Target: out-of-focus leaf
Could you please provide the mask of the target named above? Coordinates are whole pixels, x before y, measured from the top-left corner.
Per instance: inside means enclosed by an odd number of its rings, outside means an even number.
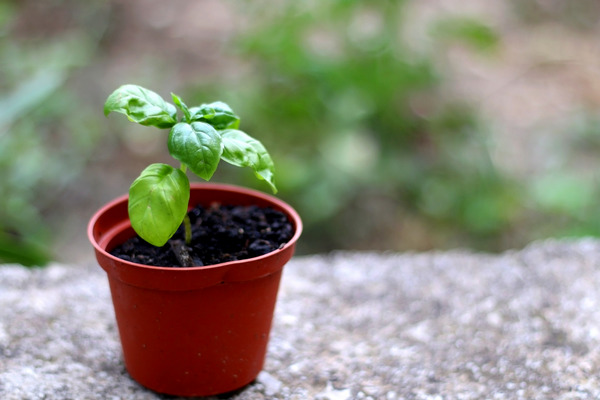
[[[36,241],[31,238],[20,236],[19,234],[0,231],[0,263],[18,263],[27,266],[45,266],[52,258],[51,252],[47,245],[41,242]]]
[[[40,70],[32,77],[20,83],[10,94],[0,97],[0,128],[8,126],[47,98],[63,84],[67,75],[66,71],[60,70]]]
[[[543,177],[535,182],[533,186],[533,196],[539,206],[551,212],[560,212],[573,215],[577,215],[596,200],[593,182],[582,177],[563,173],[558,173]]]
[[[463,43],[479,51],[488,52],[496,50],[500,42],[500,37],[498,33],[493,30],[493,28],[478,19],[467,17],[448,17],[438,21],[431,29],[431,33],[435,38],[447,41],[455,41]]]

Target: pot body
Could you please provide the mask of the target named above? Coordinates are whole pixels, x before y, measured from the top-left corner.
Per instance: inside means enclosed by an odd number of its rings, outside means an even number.
[[[97,260],[107,274],[127,370],[134,379],[144,386],[157,392],[181,396],[207,396],[236,390],[253,381],[263,367],[275,304],[283,267],[292,256],[302,229],[301,221],[295,210],[276,198],[260,192],[234,186],[214,184],[193,184],[190,197],[190,205],[213,203],[268,206],[284,212],[294,226],[295,233],[292,239],[280,249],[259,257],[209,266],[186,268],[152,267],[124,261],[108,253],[114,247],[135,235],[128,218],[127,196],[120,197],[102,208],[92,218],[88,227],[88,235],[94,247]]]

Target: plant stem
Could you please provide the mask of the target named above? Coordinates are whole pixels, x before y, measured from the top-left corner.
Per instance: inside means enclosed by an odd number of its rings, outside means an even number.
[[[186,245],[190,245],[192,240],[191,223],[190,219],[187,213],[186,213],[183,221],[185,232],[185,241]],[[185,174],[187,170],[187,165],[183,163],[180,163],[180,168]]]

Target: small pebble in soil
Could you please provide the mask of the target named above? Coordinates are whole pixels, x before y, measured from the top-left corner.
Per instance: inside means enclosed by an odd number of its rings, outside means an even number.
[[[111,250],[110,253],[124,260],[146,265],[157,266],[185,267],[184,263],[190,263],[195,266],[211,265],[231,261],[246,259],[269,253],[285,245],[293,235],[293,226],[284,213],[274,209],[255,206],[235,206],[215,203],[206,208],[199,205],[190,210],[188,214],[192,225],[192,242],[187,246],[184,241],[184,230],[181,226],[165,246],[157,247],[146,242],[137,235]],[[175,254],[174,249],[180,249],[184,246],[183,254]]]

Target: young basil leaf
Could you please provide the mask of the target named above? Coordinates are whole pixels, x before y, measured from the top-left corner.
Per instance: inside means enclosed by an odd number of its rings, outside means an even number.
[[[111,112],[118,112],[126,115],[128,119],[139,124],[149,126],[154,126],[160,128],[171,128],[177,121],[177,109],[171,104],[166,102],[161,96],[154,92],[139,86],[138,85],[124,85],[115,90],[107,99],[104,106],[104,113],[106,116]]]
[[[203,179],[208,181],[214,173],[218,165],[223,150],[221,137],[218,133],[211,125],[201,122],[194,122],[190,124],[186,123],[178,123],[171,129],[168,140],[168,148],[170,153],[173,157],[189,167],[191,171]]]
[[[132,226],[141,238],[156,246],[163,246],[172,236],[181,224],[187,211],[190,193],[190,187],[188,179],[184,172],[169,165],[157,163],[149,165],[132,184],[129,191],[128,211]]]
[[[219,101],[208,104],[204,104],[198,107],[194,107],[190,109],[191,117],[191,121],[199,121],[208,123],[218,130],[231,129],[237,129],[240,123],[240,119],[227,104]]]
[[[222,159],[233,165],[241,167],[251,167],[259,179],[264,180],[269,184],[275,194],[277,191],[274,181],[274,164],[270,156],[264,146],[257,140],[239,130],[230,129],[221,132],[223,143],[223,150]]]
[[[183,112],[185,117],[186,122],[191,122],[191,115],[189,110],[187,106],[182,100],[180,97],[173,93],[171,93],[172,98],[176,106],[180,108]]]

